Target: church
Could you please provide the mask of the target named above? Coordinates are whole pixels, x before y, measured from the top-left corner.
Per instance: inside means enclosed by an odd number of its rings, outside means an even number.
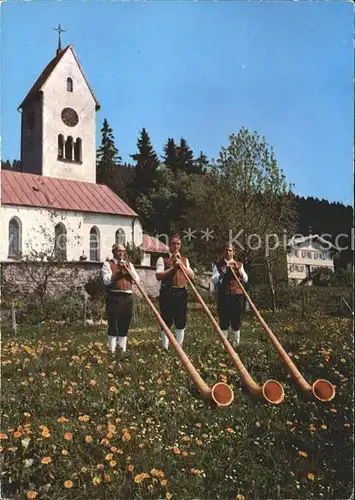
[[[56,56],[48,63],[19,106],[21,113],[21,172],[1,170],[1,226],[0,261],[4,262],[23,258],[42,258],[45,254],[57,260],[101,262],[111,255],[111,247],[114,242],[129,243],[140,247],[145,251],[142,264],[149,265],[151,253],[167,251],[164,245],[156,240],[152,245],[152,238],[143,235],[143,229],[137,213],[105,185],[96,184],[96,129],[95,116],[100,105],[88,81],[72,46],[61,49],[60,31]]]

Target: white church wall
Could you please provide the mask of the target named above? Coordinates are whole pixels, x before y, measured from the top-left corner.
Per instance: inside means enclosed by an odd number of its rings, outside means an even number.
[[[58,177],[95,183],[96,177],[95,118],[95,101],[70,48],[64,55],[43,86],[43,165],[42,174],[51,177]],[[63,134],[64,138],[71,136],[74,141],[79,137],[82,141],[82,163],[76,163],[65,160],[58,160],[58,134]],[[61,117],[63,108],[73,108],[79,116],[79,121],[77,125],[72,127],[64,124]],[[73,80],[73,92],[67,91],[67,77]]]
[[[134,241],[137,246],[141,245],[143,241],[143,231],[139,219],[131,217],[125,217],[113,215],[51,210],[32,207],[2,205],[0,219],[2,231],[2,236],[0,240],[0,261],[8,261],[9,231],[9,222],[13,216],[20,220],[21,232],[21,250],[23,255],[29,255],[39,251],[48,251],[54,243],[54,226],[60,222],[65,226],[67,233],[67,261],[77,261],[83,252],[89,261],[90,253],[90,230],[94,225],[98,228],[100,236],[100,261],[112,256],[111,249],[112,245],[115,241],[115,234],[118,229],[123,229],[126,241],[132,243],[132,224],[134,220]]]

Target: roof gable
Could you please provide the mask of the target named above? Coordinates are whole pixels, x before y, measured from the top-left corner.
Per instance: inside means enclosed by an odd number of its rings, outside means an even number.
[[[29,102],[37,96],[39,92],[41,92],[43,86],[46,82],[56,67],[63,57],[70,49],[78,66],[95,102],[96,110],[100,109],[100,105],[93,92],[83,70],[75,53],[72,46],[68,45],[65,49],[61,50],[47,65],[42,72],[20,105],[19,105],[18,109],[22,109],[25,104]]]
[[[56,178],[18,172],[13,172],[6,170],[1,170],[1,204],[6,205],[12,205],[62,210],[67,211],[75,211],[107,214],[134,217],[138,217],[137,213],[135,212],[107,186],[93,183]]]

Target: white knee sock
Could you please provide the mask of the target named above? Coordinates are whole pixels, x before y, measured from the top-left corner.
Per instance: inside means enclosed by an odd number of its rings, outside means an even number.
[[[127,338],[127,336],[120,337],[119,335],[118,339],[118,343],[123,352],[126,352]]]
[[[222,330],[222,332],[225,338],[228,339],[228,330]]]
[[[236,344],[239,345],[240,341],[240,330],[236,330],[238,331],[234,331],[234,336]]]
[[[161,330],[161,335],[162,347],[166,349],[168,349],[169,345],[169,340],[164,331],[165,330]]]
[[[117,343],[117,338],[116,336],[112,336],[108,335],[108,343],[110,351],[113,353],[115,352]]]
[[[176,329],[176,337],[177,341],[181,347],[182,343],[183,345],[184,337],[184,329]]]

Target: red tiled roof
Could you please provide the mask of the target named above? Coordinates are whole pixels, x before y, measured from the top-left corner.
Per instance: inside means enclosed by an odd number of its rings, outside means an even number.
[[[87,80],[79,62],[73,49],[69,44],[65,49],[61,50],[47,65],[42,72],[32,87],[27,94],[25,98],[19,106],[18,109],[21,109],[25,103],[33,99],[40,90],[58,63],[66,52],[70,49],[72,50],[75,59],[91,92],[96,104],[96,110],[100,109],[100,105],[95,96]]]
[[[144,234],[143,237],[143,250],[148,253],[168,253],[170,248],[158,239],[154,237]]]
[[[4,205],[16,205],[48,208],[62,210],[88,212],[118,215],[136,217],[136,213],[107,186],[93,183],[56,178],[18,172],[12,172],[8,170],[1,170],[1,203]]]

